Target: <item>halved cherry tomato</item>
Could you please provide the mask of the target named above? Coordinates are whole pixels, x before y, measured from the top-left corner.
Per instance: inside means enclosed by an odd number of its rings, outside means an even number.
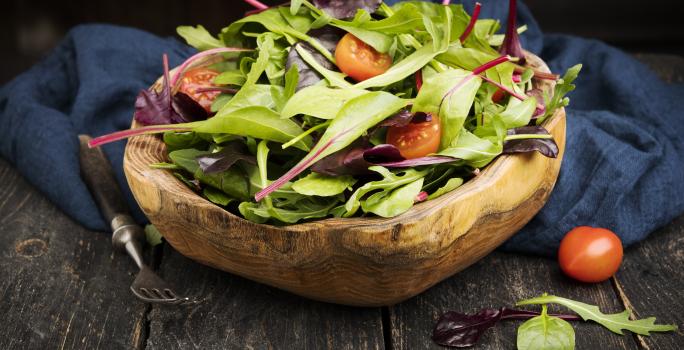
[[[387,54],[382,54],[378,52],[373,48],[351,34],[348,33],[338,42],[335,53],[335,59],[339,69],[356,81],[362,81],[381,74],[388,70],[392,63],[391,57]]]
[[[617,235],[611,231],[603,228],[596,228],[585,226],[579,226],[568,232],[561,242],[558,253],[558,258],[560,266],[565,274],[577,280],[585,282],[600,282],[609,278],[617,272],[621,263],[623,256],[623,249],[621,241]]]
[[[417,123],[411,123],[402,127],[389,127],[386,136],[386,142],[397,147],[403,157],[410,159],[422,157],[435,152],[440,148],[441,128],[439,118],[433,115],[431,120]]]
[[[179,86],[178,91],[185,93],[193,99],[205,109],[207,113],[211,113],[211,106],[216,97],[221,93],[218,91],[201,91],[200,88],[209,88],[214,87],[213,80],[219,73],[217,71],[205,68],[195,68],[184,73]]]
[[[506,95],[506,93],[505,91],[501,89],[497,89],[491,98],[493,102],[498,103],[502,100],[503,100]]]

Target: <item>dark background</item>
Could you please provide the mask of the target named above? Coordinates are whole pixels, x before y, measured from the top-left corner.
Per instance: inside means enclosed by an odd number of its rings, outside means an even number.
[[[174,36],[176,26],[182,24],[204,24],[213,34],[233,20],[240,17],[250,7],[239,0],[116,0],[101,1],[71,0],[67,1],[25,0],[5,0],[0,15],[0,22],[3,27],[0,32],[0,84],[5,83],[43,57],[59,40],[69,28],[82,23],[103,22],[136,27],[164,36]],[[684,55],[684,11],[678,9],[681,5],[679,0],[657,0],[645,1],[623,0],[526,0],[544,32],[559,32],[600,39],[631,52],[645,52]],[[284,0],[263,1],[267,4],[280,3]]]

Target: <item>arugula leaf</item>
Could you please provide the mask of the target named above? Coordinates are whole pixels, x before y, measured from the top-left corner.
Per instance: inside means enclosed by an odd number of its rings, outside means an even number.
[[[350,89],[334,89],[322,86],[315,85],[303,89],[298,92],[288,100],[281,113],[281,118],[287,119],[299,114],[308,115],[323,119],[332,119],[336,117],[338,113],[345,103],[352,99],[370,92],[366,90],[349,88]]]
[[[348,175],[344,176],[328,176],[315,173],[311,173],[305,177],[300,179],[293,183],[292,188],[297,192],[304,195],[313,196],[321,196],[325,197],[338,195],[348,189],[355,184],[357,180],[353,177]]]
[[[420,192],[423,184],[424,179],[422,177],[410,183],[390,191],[386,190],[373,193],[365,200],[361,201],[361,206],[365,212],[369,212],[385,218],[397,216],[407,211],[413,206],[415,199]]]
[[[181,26],[177,27],[177,33],[191,46],[201,51],[207,50],[209,49],[223,47],[223,43],[214,37],[201,25],[197,25],[196,27],[188,26]]]
[[[660,324],[655,324],[655,317],[651,317],[639,320],[629,320],[630,312],[626,310],[620,313],[610,314],[605,314],[601,312],[597,306],[591,305],[576,301],[552,295],[546,295],[539,297],[521,301],[516,304],[517,305],[549,304],[553,303],[565,306],[578,314],[585,320],[591,320],[596,322],[613,332],[622,335],[623,329],[642,335],[650,335],[650,332],[667,332],[677,330],[677,326],[673,324],[664,325]]]
[[[539,117],[537,120],[537,125],[541,125],[546,119],[554,114],[557,109],[567,106],[570,101],[569,97],[564,96],[575,89],[575,85],[572,84],[577,77],[582,68],[582,64],[578,64],[568,69],[563,77],[557,81],[554,89],[553,96],[549,98],[546,92],[544,98],[546,102],[546,110],[543,116]]]
[[[457,188],[461,186],[464,182],[462,178],[450,178],[445,185],[439,188],[434,192],[428,196],[428,200],[436,199],[437,198],[447,193],[452,191]]]
[[[518,328],[517,337],[517,350],[573,350],[575,346],[575,333],[573,328],[568,322],[557,317],[547,315],[547,306],[543,304],[541,315],[530,319],[525,322]]]
[[[378,173],[383,176],[382,180],[368,182],[356,190],[349,198],[345,205],[346,213],[342,216],[347,217],[353,216],[362,204],[363,197],[369,193],[380,189],[382,194],[377,196],[366,206],[370,205],[372,209],[382,209],[382,213],[388,212],[386,207],[384,208],[376,207],[380,199],[389,195],[391,191],[401,186],[409,184],[419,180],[430,172],[427,170],[419,171],[415,169],[402,170],[396,174],[381,166],[372,166],[367,169]],[[418,185],[418,190],[411,199],[411,206],[413,203],[413,199],[422,186],[422,181],[419,187]],[[416,188],[412,188],[408,192],[412,192]],[[401,206],[398,209],[405,207]]]

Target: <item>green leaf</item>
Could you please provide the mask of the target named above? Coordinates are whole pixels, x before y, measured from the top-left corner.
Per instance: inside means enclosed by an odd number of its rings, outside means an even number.
[[[302,6],[303,0],[292,0],[290,3],[290,14],[292,15],[296,15],[298,12],[301,6]]]
[[[274,90],[282,90],[282,88],[278,86],[262,84],[254,84],[256,85],[247,86],[242,88],[227,102],[219,109],[217,114],[228,114],[243,108],[255,106],[260,106],[268,108],[276,108],[275,99],[273,95]]]
[[[358,89],[334,89],[322,86],[312,85],[299,91],[290,98],[281,113],[281,118],[290,118],[299,114],[308,115],[323,119],[334,119],[345,103],[352,99],[370,92],[366,90]]]
[[[372,47],[377,51],[381,53],[387,53],[392,45],[392,37],[377,31],[369,30],[364,27],[358,27],[333,23],[332,25],[345,31],[353,35],[365,43]]]
[[[282,17],[278,8],[272,8],[261,12],[248,16],[234,22],[227,27],[222,29],[220,36],[220,38],[226,46],[237,45],[242,45],[242,39],[244,38],[242,34],[242,27],[246,24],[252,23],[261,25],[269,31],[277,34],[284,35],[290,42],[294,41],[291,34],[294,30],[284,18]]]
[[[541,315],[530,319],[525,322],[518,328],[517,339],[517,350],[573,350],[575,346],[575,333],[573,328],[568,322],[557,317],[552,317],[547,314],[547,306],[544,304]]]
[[[263,36],[264,39],[262,40],[261,45],[258,51],[258,56],[255,62],[253,63],[249,72],[246,76],[246,80],[242,87],[248,87],[255,84],[261,75],[266,69],[269,63],[270,54],[269,50],[274,47],[274,42],[271,36]]]
[[[162,236],[155,226],[151,224],[147,224],[144,229],[146,240],[149,245],[153,247],[157,245],[162,243]]]
[[[242,86],[246,80],[246,76],[239,70],[233,70],[231,71],[227,71],[223,72],[214,78],[213,83],[219,85],[231,85]]]
[[[434,51],[445,51],[449,46],[451,35],[451,26],[452,12],[449,6],[441,6],[439,9],[439,15],[435,19],[425,16],[423,18],[425,28],[432,38]]]
[[[414,168],[403,170],[396,174],[391,172],[385,168],[380,166],[372,166],[367,169],[376,172],[383,176],[382,180],[368,182],[356,190],[349,198],[345,205],[346,212],[343,217],[348,217],[353,216],[361,205],[364,196],[369,193],[375,191],[380,190],[382,194],[376,196],[367,206],[371,209],[376,209],[379,201],[390,194],[392,190],[419,180],[430,172],[427,170],[419,171]],[[377,210],[383,213],[389,213],[390,211],[387,204],[384,204],[383,211]],[[398,207],[393,209],[397,211],[405,206],[405,202]],[[421,183],[416,194],[420,192]],[[413,204],[414,195],[411,199]],[[405,191],[400,194],[404,195]],[[415,189],[412,186],[411,190]]]
[[[428,200],[436,199],[437,198],[459,187],[463,184],[463,179],[461,178],[450,178],[445,185],[439,188],[433,193],[428,196]]]
[[[537,101],[535,97],[528,98],[523,101],[519,101],[513,97],[510,97],[510,100],[504,111],[499,114],[507,129],[509,129],[528,125],[536,109]]]
[[[623,329],[642,335],[650,335],[650,332],[662,332],[677,331],[677,326],[673,324],[664,325],[660,324],[655,324],[655,317],[651,317],[639,320],[630,320],[628,309],[620,313],[610,314],[605,314],[601,312],[597,306],[592,305],[552,295],[547,295],[518,302],[516,305],[548,304],[552,303],[562,305],[572,310],[585,320],[591,320],[600,324],[614,333],[621,334]]]
[[[413,112],[420,112],[431,113],[439,116],[442,130],[441,141],[441,148],[445,149],[457,141],[481,83],[481,78],[473,76],[471,72],[459,69],[452,69],[432,76],[425,80],[423,85],[417,96],[412,109]]]
[[[282,6],[278,8],[281,15],[288,23],[293,29],[299,32],[304,33],[308,32],[311,28],[313,20],[308,14],[303,11],[301,15],[296,12],[295,13],[291,13],[292,7],[289,8]]]
[[[309,175],[296,181],[292,186],[295,191],[301,194],[311,196],[321,196],[325,197],[338,195],[348,189],[356,183],[356,179],[351,176],[328,176],[316,173],[310,173]]]
[[[211,118],[204,121],[189,123],[195,132],[214,133],[222,133],[243,136],[249,136],[254,138],[267,140],[281,143],[285,143],[303,132],[300,126],[292,120],[286,119],[281,119],[279,114],[268,108],[259,106],[247,107],[226,113],[221,110],[218,114]],[[312,143],[311,137],[306,137],[293,146],[305,151],[309,150]]]
[[[382,217],[393,217],[401,214],[410,209],[413,205],[417,196],[421,190],[424,180],[422,177],[410,183],[389,191],[382,191],[371,194],[367,199],[361,202],[362,209],[366,212],[370,212]]]
[[[471,48],[463,48],[459,43],[455,43],[449,47],[447,51],[437,56],[437,60],[452,67],[460,68],[471,71],[480,66],[498,57],[498,53],[484,52],[480,50]],[[514,89],[514,84],[512,78],[515,67],[511,62],[505,62],[485,71],[487,77],[501,84],[510,89]]]
[[[501,143],[494,143],[486,139],[478,137],[463,128],[457,142],[450,147],[439,152],[438,155],[442,155],[465,160],[467,165],[477,168],[483,167],[491,162],[496,157],[501,154],[503,148]]]
[[[346,75],[342,73],[333,71],[326,68],[321,65],[311,54],[308,50],[304,48],[300,45],[295,45],[294,47],[300,55],[303,60],[317,72],[327,80],[330,85],[337,87],[343,88],[347,88],[353,85],[344,79]]]
[[[279,208],[275,207],[269,210],[263,203],[244,202],[240,204],[238,209],[243,216],[249,220],[259,223],[265,222],[270,218],[274,218],[282,222],[290,224],[306,219],[322,218],[327,216],[332,208],[337,204],[337,201],[311,197],[309,197],[297,202],[296,208]]]
[[[580,63],[567,70],[564,76],[558,80],[555,86],[553,95],[550,99],[546,96],[546,111],[544,115],[537,119],[537,125],[539,125],[545,121],[549,117],[553,115],[557,109],[567,106],[571,102],[569,98],[564,96],[575,89],[575,85],[572,84],[577,77],[582,67]]]
[[[387,34],[394,34],[411,33],[416,30],[423,30],[423,17],[419,9],[414,4],[407,4],[402,7],[391,16],[378,21],[368,21],[363,23],[363,27],[368,30],[378,31]]]
[[[285,87],[282,89],[276,86],[271,85],[271,94],[274,101],[276,105],[276,110],[281,112],[287,103],[295,93],[299,78],[298,68],[296,65],[292,65],[285,75]]]
[[[181,149],[169,153],[169,157],[173,162],[192,174],[194,178],[207,185],[222,191],[231,197],[241,199],[245,199],[249,198],[249,190],[247,180],[244,173],[237,167],[232,167],[226,171],[214,174],[204,174],[198,164],[196,160],[198,156],[206,154],[208,152],[195,149]]]
[[[214,37],[201,25],[197,25],[196,27],[188,26],[181,26],[177,27],[177,33],[191,46],[198,50],[203,51],[215,48],[219,48],[224,46],[223,43]]]
[[[202,192],[205,198],[212,202],[221,206],[226,206],[236,199],[232,198],[225,193],[212,187],[205,187]]]
[[[395,64],[388,70],[382,74],[358,83],[353,87],[360,89],[365,89],[375,87],[383,87],[404,79],[419,70],[427,64],[437,55],[442,52],[433,50],[432,45],[426,45],[411,54],[399,62]]]
[[[200,134],[193,132],[166,132],[163,136],[163,140],[167,147],[168,152],[180,149],[189,148],[207,149],[208,145],[205,139]]]

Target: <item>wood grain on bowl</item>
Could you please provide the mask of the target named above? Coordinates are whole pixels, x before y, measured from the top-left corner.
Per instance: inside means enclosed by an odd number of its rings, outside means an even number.
[[[418,204],[402,215],[392,218],[371,217],[340,219],[334,218],[287,226],[278,226],[255,224],[214,205],[189,189],[168,171],[149,168],[149,164],[166,160],[166,148],[160,137],[147,135],[131,139],[127,144],[124,161],[124,169],[134,196],[149,219],[176,250],[198,262],[313,299],[356,306],[374,306],[395,304],[416,295],[481,259],[525,225],[543,206],[552,190],[558,175],[565,146],[565,111],[561,108],[543,124],[553,135],[560,149],[559,158],[551,159],[536,153],[498,157],[476,177],[459,188],[439,198]],[[528,64],[548,73],[548,68],[537,56],[529,55]],[[550,91],[553,83],[545,82],[540,88]]]

